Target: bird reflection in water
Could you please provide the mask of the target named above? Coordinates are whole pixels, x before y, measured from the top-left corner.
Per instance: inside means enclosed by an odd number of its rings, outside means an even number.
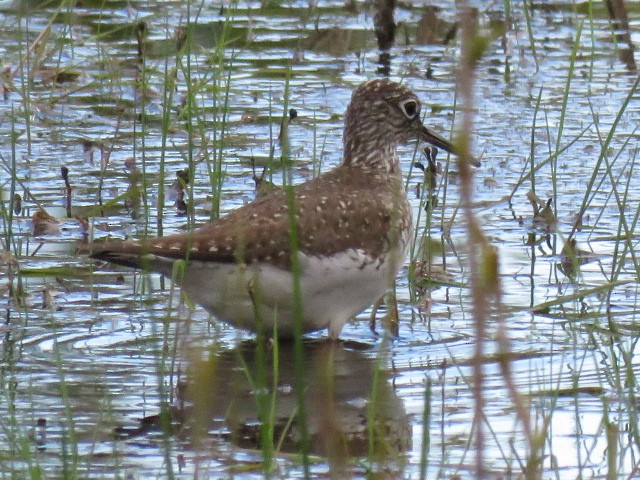
[[[298,453],[302,448],[305,428],[309,453],[326,457],[333,469],[345,470],[351,460],[363,457],[401,467],[403,455],[411,446],[411,427],[402,402],[391,386],[385,369],[386,349],[353,342],[342,342],[305,340],[302,360],[303,406],[306,422],[302,423],[297,407],[295,382],[296,374],[293,342],[282,342],[278,345],[245,341],[232,350],[211,351],[201,359],[190,361],[186,380],[178,390],[179,401],[164,415],[146,416],[138,427],[117,429],[116,434],[121,438],[138,437],[161,429],[189,440],[197,450],[203,448],[211,452],[212,444],[221,440],[245,449],[276,453]]]

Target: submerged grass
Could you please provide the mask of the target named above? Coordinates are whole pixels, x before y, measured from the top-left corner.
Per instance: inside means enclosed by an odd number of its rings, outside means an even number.
[[[2,161],[4,169],[9,175],[9,197],[8,202],[0,201],[0,210],[3,227],[3,243],[2,247],[5,252],[12,252],[16,257],[19,253],[13,234],[13,220],[16,210],[16,197],[18,180],[17,179],[17,157],[16,147],[17,137],[15,123],[15,113],[12,107],[11,116],[11,148],[9,164],[5,164],[5,159],[0,156],[0,161]],[[0,200],[4,200],[3,195],[4,188],[0,186]]]

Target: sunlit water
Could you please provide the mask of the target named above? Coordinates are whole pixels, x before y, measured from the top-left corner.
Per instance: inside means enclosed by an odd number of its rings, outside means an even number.
[[[0,14],[0,52],[4,77],[8,97],[0,102],[0,119],[4,247],[14,253],[19,269],[6,256],[2,268],[3,327],[0,400],[2,405],[0,470],[22,477],[38,465],[52,478],[74,470],[83,478],[215,478],[234,475],[260,478],[266,450],[257,435],[265,398],[274,399],[275,475],[289,478],[305,474],[299,460],[301,425],[289,423],[296,405],[295,360],[289,345],[281,348],[275,398],[270,396],[273,349],[266,348],[264,362],[253,362],[256,346],[251,337],[184,306],[167,281],[106,266],[96,266],[75,252],[85,233],[79,221],[66,217],[61,165],[69,168],[73,215],[89,217],[91,237],[128,237],[156,231],[161,152],[165,163],[164,234],[184,230],[191,220],[177,212],[173,182],[189,161],[187,70],[198,93],[191,117],[196,169],[192,192],[196,225],[207,221],[214,206],[210,177],[216,157],[223,153],[222,214],[255,198],[251,159],[256,158],[258,175],[273,153],[276,164],[284,152],[278,136],[285,104],[298,114],[288,125],[288,153],[295,181],[303,182],[340,161],[342,116],[354,86],[378,75],[378,57],[368,6],[357,3],[355,12],[338,2],[320,4],[315,11],[300,1],[265,11],[250,3],[229,7],[164,2],[154,5],[111,2],[97,7],[83,1],[71,9],[8,4]],[[572,281],[560,267],[562,247],[573,226],[607,136],[638,76],[621,59],[606,12],[597,10],[593,19],[564,5],[530,11],[535,57],[521,5],[513,5],[514,25],[502,37],[489,23],[504,18],[500,1],[478,17],[491,42],[477,67],[474,150],[483,162],[474,179],[475,211],[500,255],[503,307],[490,319],[484,391],[485,461],[492,477],[520,476],[528,461],[527,440],[495,352],[499,318],[506,322],[511,349],[510,376],[544,448],[540,453],[544,478],[604,477],[615,466],[623,476],[633,475],[639,446],[636,415],[637,268],[625,247],[617,202],[626,203],[625,217],[634,255],[638,245],[636,218],[640,191],[635,168],[639,102],[636,92],[620,117],[604,163],[594,177],[594,192],[575,238],[589,260]],[[370,470],[394,478],[417,478],[425,464],[427,478],[474,477],[472,366],[474,327],[469,288],[465,222],[459,206],[458,178],[453,174],[440,179],[430,236],[444,251],[431,256],[432,275],[444,285],[411,297],[405,274],[398,279],[399,336],[388,341],[369,331],[367,311],[344,329],[340,346],[307,340],[303,372],[313,475],[366,476]],[[458,43],[415,45],[416,26],[426,7],[399,8],[397,46],[392,49],[391,78],[407,83],[425,102],[426,122],[445,133],[453,129]],[[174,32],[190,18],[191,55],[181,57],[170,107],[171,128],[162,147],[163,84],[176,64]],[[513,192],[523,174],[529,173],[531,151],[536,165],[545,163],[535,175],[536,194],[544,201],[552,198],[558,221],[556,234],[534,223],[529,179]],[[425,215],[415,189],[423,174],[411,161],[427,161],[410,147],[401,152],[422,239]],[[31,217],[40,205],[61,222],[56,230],[34,237]],[[135,24],[147,22],[145,74],[140,76],[136,59]],[[142,189],[138,207],[122,199],[98,212],[99,189],[104,205],[133,187]],[[587,293],[533,315],[531,307],[580,291]],[[55,15],[51,31],[19,69],[22,57]],[[22,209],[8,222],[12,187],[22,198]],[[157,417],[164,401],[172,416],[164,436]],[[443,1],[439,17],[453,23],[456,13]],[[225,34],[229,42],[221,63],[215,48]],[[610,290],[588,291],[614,280],[626,282]],[[556,172],[544,162],[559,149]],[[429,416],[424,417],[426,384],[430,384]],[[73,78],[53,81],[58,66]],[[570,58],[581,25],[577,54],[571,71]],[[637,12],[630,12],[631,32],[640,22]],[[273,181],[282,182],[282,169],[274,168]],[[222,122],[226,131],[221,150],[219,141]],[[572,75],[563,113],[569,71]]]

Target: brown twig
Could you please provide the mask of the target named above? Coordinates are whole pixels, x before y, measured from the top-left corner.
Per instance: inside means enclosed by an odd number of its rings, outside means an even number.
[[[461,201],[467,227],[470,250],[469,257],[475,329],[475,347],[473,365],[473,388],[474,406],[475,444],[476,457],[474,478],[479,479],[486,478],[484,455],[485,438],[483,424],[483,415],[485,403],[483,394],[484,378],[483,364],[484,350],[484,341],[486,334],[486,323],[488,312],[488,298],[485,284],[480,278],[480,268],[479,261],[487,241],[473,213],[472,206],[472,191],[473,175],[471,149],[471,134],[473,130],[473,108],[474,104],[473,91],[475,64],[481,52],[477,49],[481,42],[477,35],[477,11],[464,4],[460,11],[460,17],[462,48],[461,61],[458,73],[457,83],[459,95],[462,100],[462,124],[458,140],[459,167],[461,180]]]
[[[66,214],[68,218],[72,217],[71,209],[71,205],[72,187],[70,184],[68,176],[70,172],[66,166],[61,166],[61,175],[64,181],[66,189],[65,201],[66,205]]]

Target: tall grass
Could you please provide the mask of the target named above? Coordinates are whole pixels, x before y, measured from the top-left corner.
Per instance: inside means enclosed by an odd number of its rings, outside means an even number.
[[[478,479],[486,478],[485,441],[485,431],[483,417],[485,408],[484,377],[483,363],[485,352],[486,330],[491,292],[482,278],[482,256],[489,247],[488,239],[484,235],[473,212],[472,195],[473,173],[471,167],[471,137],[473,130],[473,83],[476,64],[482,51],[482,40],[477,33],[477,13],[465,5],[460,14],[462,51],[457,84],[462,102],[462,118],[457,145],[460,158],[458,162],[461,179],[461,189],[460,196],[466,224],[469,249],[469,267],[471,274],[471,288],[473,300],[474,333],[473,382],[474,413],[473,418],[475,459],[474,476]],[[499,275],[497,270],[490,275]]]
[[[294,344],[295,389],[296,397],[296,413],[299,420],[299,426],[301,434],[301,446],[300,453],[305,478],[309,478],[310,474],[309,451],[310,453],[309,436],[307,422],[307,409],[304,398],[304,372],[303,317],[302,294],[300,282],[302,271],[299,253],[300,240],[298,236],[298,211],[292,179],[290,170],[285,170],[285,183],[284,188],[286,193],[289,231],[289,240],[293,288]],[[289,88],[288,75],[285,87],[282,120],[283,129],[286,129],[286,117],[288,110]],[[289,149],[288,136],[286,131],[281,135],[282,143],[283,160],[287,160],[289,156]]]

